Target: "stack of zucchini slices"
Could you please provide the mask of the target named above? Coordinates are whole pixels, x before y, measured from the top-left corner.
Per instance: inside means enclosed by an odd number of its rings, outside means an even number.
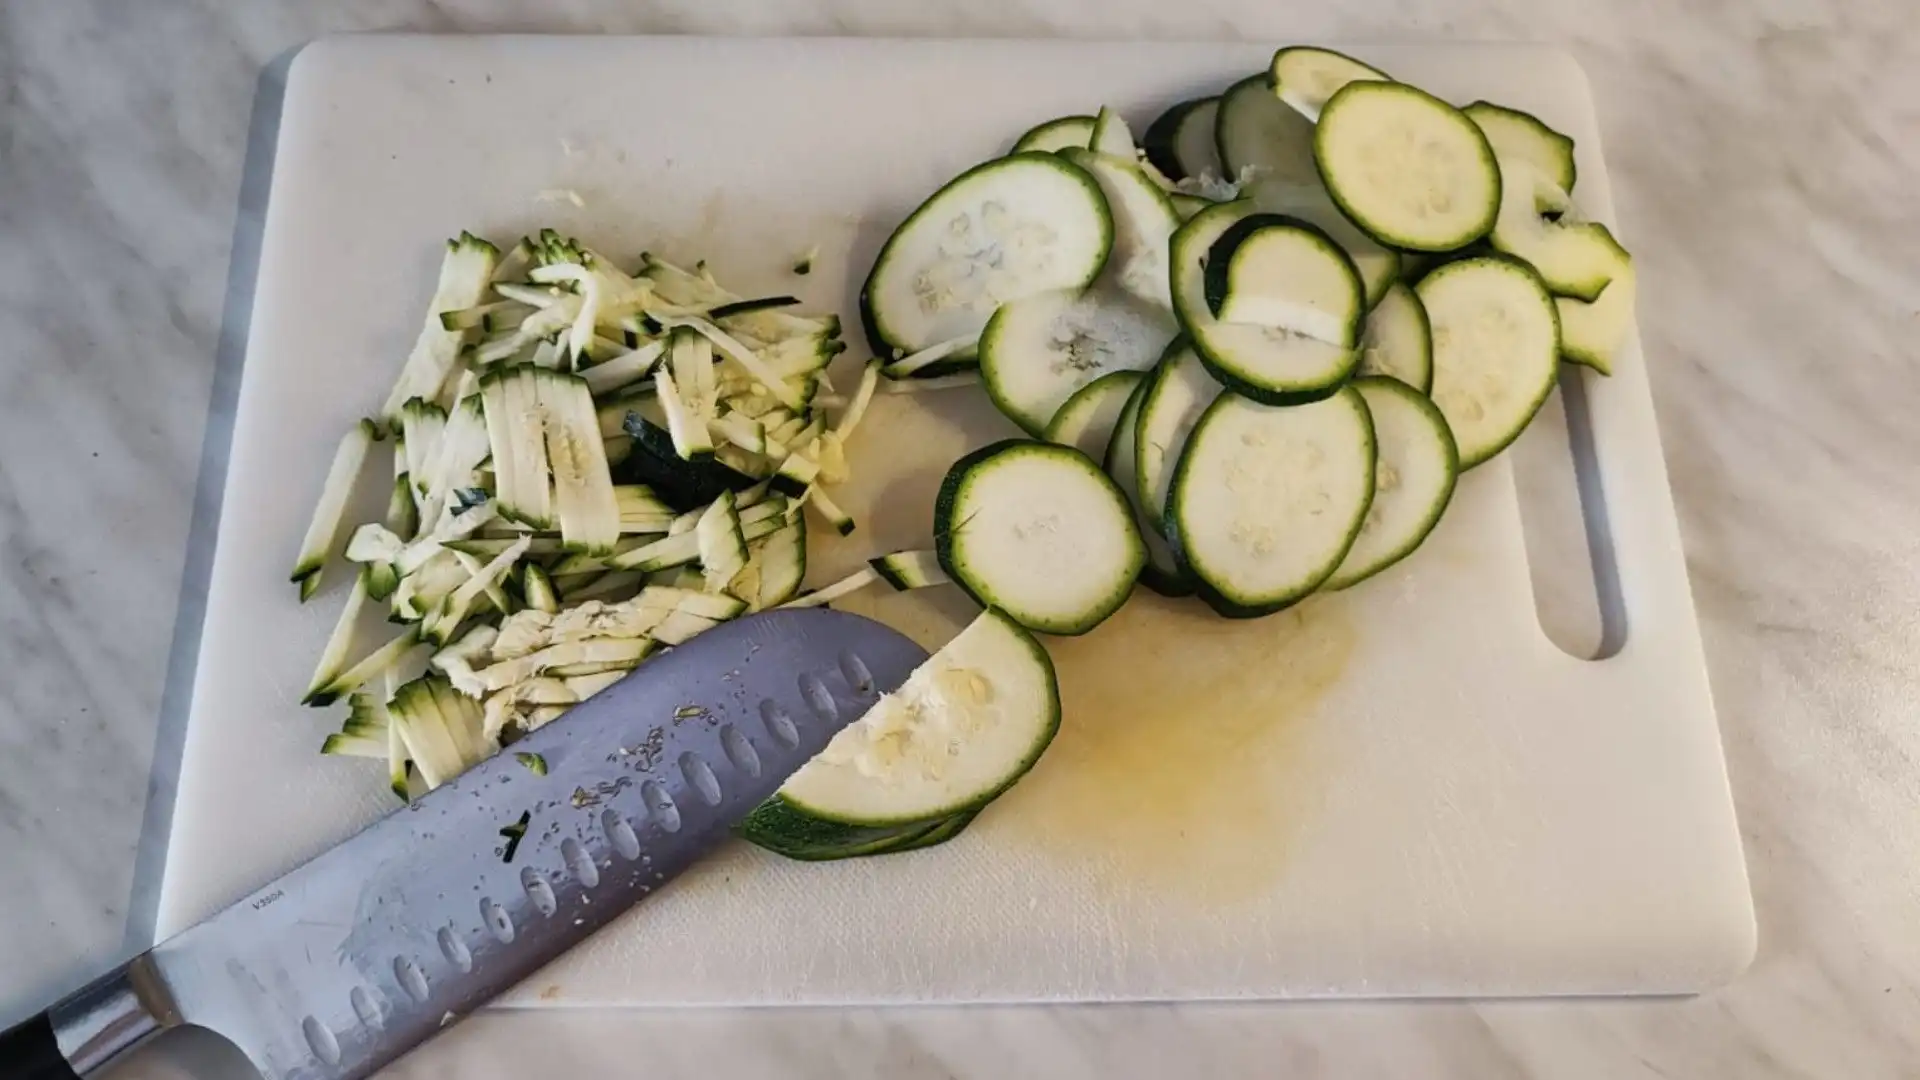
[[[1139,141],[1111,109],[1043,122],[1019,138],[1010,154],[960,175],[913,214],[885,245],[861,295],[864,324],[892,379],[975,371],[995,405],[1032,438],[979,450],[954,466],[937,508],[936,545],[947,574],[984,604],[1041,633],[1085,633],[1117,608],[1136,578],[1166,595],[1194,594],[1228,617],[1269,615],[1319,591],[1350,587],[1410,555],[1440,520],[1460,472],[1492,458],[1526,429],[1555,384],[1562,359],[1607,372],[1632,323],[1633,263],[1606,227],[1579,214],[1572,140],[1525,113],[1481,101],[1459,108],[1362,62],[1329,50],[1294,46],[1276,52],[1269,70],[1162,112]]]
[[[757,843],[797,858],[821,859],[906,850],[949,838],[1031,767],[1059,724],[1059,701],[1049,657],[1033,634],[1086,634],[1121,607],[1137,580],[1166,595],[1196,595],[1225,617],[1258,617],[1369,578],[1412,554],[1440,520],[1462,470],[1488,460],[1515,439],[1541,407],[1565,358],[1606,372],[1632,318],[1632,263],[1604,226],[1582,220],[1573,201],[1573,143],[1529,115],[1481,102],[1460,109],[1337,52],[1293,47],[1277,53],[1269,71],[1162,113],[1139,142],[1112,109],[1044,122],[1020,137],[1009,154],[962,173],[911,214],[883,247],[860,295],[863,323],[886,378],[944,386],[977,384],[1025,435],[977,449],[952,465],[937,498],[933,528],[939,572],[988,610],[899,692],[850,729],[743,827]]]

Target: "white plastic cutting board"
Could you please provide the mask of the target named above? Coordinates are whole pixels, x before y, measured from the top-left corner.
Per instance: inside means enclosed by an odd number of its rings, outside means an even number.
[[[1704,988],[1743,969],[1755,944],[1749,893],[1644,368],[1635,347],[1612,380],[1586,380],[1628,631],[1623,649],[1604,662],[1574,660],[1545,639],[1534,610],[1512,469],[1504,459],[1466,476],[1443,524],[1414,559],[1363,587],[1260,622],[1234,623],[1145,595],[1088,638],[1052,642],[1066,697],[1065,731],[1034,773],[952,845],[914,855],[811,866],[732,849],[515,992],[514,1003],[761,1003],[1670,992]],[[316,756],[336,715],[295,704],[340,601],[341,582],[303,610],[285,578],[333,444],[351,421],[378,406],[417,328],[443,239],[465,228],[502,240],[550,223],[606,252],[708,259],[722,281],[749,295],[791,291],[844,315],[860,358],[852,301],[867,263],[890,228],[931,189],[1043,118],[1114,104],[1141,129],[1163,106],[1264,68],[1273,45],[773,40],[369,37],[327,40],[305,50],[290,76],[160,922],[169,934],[352,832],[392,806],[377,766]],[[975,391],[883,398],[853,449],[858,476],[842,498],[864,523],[852,540],[815,548],[814,585],[875,552],[926,544],[936,478],[970,444],[1012,433]],[[1533,47],[1358,48],[1360,56],[1458,102],[1483,97],[1532,111],[1579,140],[1582,202],[1604,220],[1612,215],[1585,78],[1566,56]],[[867,608],[935,644],[970,613],[952,590],[867,598]],[[793,258],[818,244],[814,274],[791,276]]]

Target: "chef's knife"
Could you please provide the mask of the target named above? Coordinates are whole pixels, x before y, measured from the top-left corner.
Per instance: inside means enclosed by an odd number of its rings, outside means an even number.
[[[861,617],[821,609],[767,612],[715,628],[643,665],[626,678],[487,761],[0,1036],[0,1080],[68,1080],[92,1074],[158,1032],[184,1023],[206,1027],[234,1042],[269,1080],[349,1080],[367,1076],[580,942],[720,844],[735,824],[927,656],[909,639]]]

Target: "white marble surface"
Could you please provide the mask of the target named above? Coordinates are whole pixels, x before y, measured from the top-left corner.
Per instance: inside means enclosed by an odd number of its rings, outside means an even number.
[[[981,0],[947,8],[852,0],[752,4],[379,0],[229,5],[22,0],[0,7],[0,545],[0,909],[0,1023],[100,969],[140,940],[160,829],[178,708],[177,658],[192,648],[196,496],[219,488],[202,463],[203,441],[218,446],[232,365],[229,255],[253,244],[258,178],[244,169],[263,65],[324,31],[382,29],[1226,38],[1316,41],[1538,40],[1568,45],[1591,75],[1623,226],[1647,281],[1641,314],[1758,904],[1762,946],[1753,970],[1729,988],[1687,1001],[483,1015],[400,1067],[403,1075],[640,1071],[652,1076],[1057,1077],[1268,1074],[1307,1077],[1920,1077],[1920,487],[1920,198],[1920,9],[1898,0],[1392,2]]]

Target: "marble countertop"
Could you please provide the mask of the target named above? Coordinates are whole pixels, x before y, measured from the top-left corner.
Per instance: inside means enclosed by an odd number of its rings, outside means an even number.
[[[1920,198],[1920,7],[1888,0],[1588,4],[1582,0],[1347,0],[1341,5],[990,0],[945,8],[867,0],[627,4],[581,0],[531,7],[490,0],[124,4],[71,0],[0,9],[0,522],[0,908],[0,1025],[9,1022],[145,944],[177,743],[183,666],[191,658],[238,348],[264,178],[246,165],[257,100],[270,99],[275,60],[320,33],[359,29],[1124,37],[1390,42],[1524,40],[1566,45],[1591,76],[1621,219],[1646,281],[1640,315],[1759,910],[1759,959],[1736,984],[1693,1000],[482,1014],[396,1070],[422,1076],[539,1065],[552,1074],[644,1061],[648,1076],[1057,1077],[1268,1074],[1303,1077],[1920,1077],[1920,549]]]

